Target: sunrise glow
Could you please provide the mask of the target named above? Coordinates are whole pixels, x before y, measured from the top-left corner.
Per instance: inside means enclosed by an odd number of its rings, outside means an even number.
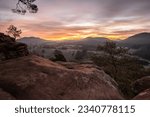
[[[38,37],[49,40],[61,40],[76,39],[80,39],[88,37],[104,37],[109,38],[114,40],[117,39],[124,39],[134,34],[142,32],[150,32],[150,18],[149,14],[150,8],[150,2],[147,0],[133,0],[129,2],[120,0],[62,0],[37,0],[36,3],[38,5],[39,9],[38,13],[34,14],[19,15],[11,12],[11,9],[15,7],[15,1],[9,0],[6,3],[5,0],[0,0],[0,31],[5,32],[8,26],[12,24],[16,26],[21,29],[23,33],[22,33],[21,37],[26,37],[33,36]]]

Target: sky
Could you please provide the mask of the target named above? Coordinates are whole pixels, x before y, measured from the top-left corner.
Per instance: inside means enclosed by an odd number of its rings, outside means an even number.
[[[132,35],[143,32],[150,32],[150,0],[36,0],[35,4],[38,6],[39,10],[36,14],[27,13],[23,15],[12,13],[11,9],[15,8],[17,0],[0,0],[0,32],[5,32],[11,23],[23,31],[21,36],[24,37],[24,36],[28,37],[32,36],[50,40],[76,39],[80,39],[88,37],[106,37],[112,39],[124,39]]]

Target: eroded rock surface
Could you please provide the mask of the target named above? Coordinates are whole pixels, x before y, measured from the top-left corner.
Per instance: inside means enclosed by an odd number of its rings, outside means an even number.
[[[132,87],[133,91],[137,94],[145,90],[150,88],[150,76],[145,76],[147,77],[144,77],[135,81],[132,85]]]
[[[132,99],[137,100],[150,100],[150,88],[140,93]]]
[[[123,99],[119,92],[117,87],[117,83],[108,75],[102,70],[90,65],[81,65],[77,64],[75,65],[70,63],[70,65],[68,63],[68,66],[72,65],[71,69],[62,64],[59,64],[37,56],[29,55],[31,56],[22,57],[10,60],[0,62],[0,88],[17,99]]]
[[[1,89],[0,90],[0,100],[11,100],[16,98],[14,97],[10,94],[11,93],[6,92]]]

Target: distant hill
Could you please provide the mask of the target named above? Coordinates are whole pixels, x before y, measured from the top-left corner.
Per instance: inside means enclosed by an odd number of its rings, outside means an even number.
[[[47,42],[50,42],[48,41],[40,38],[34,37],[24,37],[16,41],[24,43],[28,45],[39,45],[43,44]]]
[[[82,39],[76,42],[75,43],[83,45],[91,45],[95,46],[103,43],[107,41],[111,41],[109,39],[102,37],[89,37]]]
[[[103,43],[107,41],[109,41],[109,39],[102,37],[89,37],[79,40],[71,40],[57,41],[52,41],[46,40],[36,37],[24,37],[16,41],[24,43],[28,45],[41,45],[45,44],[43,45],[47,44],[45,45],[58,44],[70,44],[77,45],[75,44],[85,45],[89,45],[96,46]]]
[[[150,51],[149,53],[150,47],[150,33],[148,33],[144,32],[146,33],[140,33],[132,36],[124,40],[119,42],[118,44],[121,46],[124,46],[129,48],[134,49],[134,54],[145,59],[150,60]]]
[[[150,44],[150,33],[145,33],[147,32],[143,33],[140,33],[132,36],[122,41],[121,42],[121,43],[133,45],[137,45]]]

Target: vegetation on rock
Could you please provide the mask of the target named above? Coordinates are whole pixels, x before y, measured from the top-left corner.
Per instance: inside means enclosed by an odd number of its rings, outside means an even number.
[[[131,89],[131,83],[136,80],[142,77],[144,72],[144,70],[143,66],[139,64],[137,59],[131,55],[128,51],[128,49],[122,47],[118,47],[115,42],[107,42],[103,45],[99,45],[97,49],[98,51],[102,51],[103,52],[102,54],[97,56],[97,55],[92,57],[92,59],[96,65],[97,65],[103,68],[105,72],[109,74],[110,76],[116,80],[119,85],[119,89],[121,89],[122,93],[126,96],[124,97],[130,98],[134,96],[134,94]]]
[[[7,30],[6,33],[7,31],[8,35],[12,36],[16,39],[18,37],[20,37],[20,35],[22,32],[23,31],[16,29],[18,28],[13,25],[10,25]]]

